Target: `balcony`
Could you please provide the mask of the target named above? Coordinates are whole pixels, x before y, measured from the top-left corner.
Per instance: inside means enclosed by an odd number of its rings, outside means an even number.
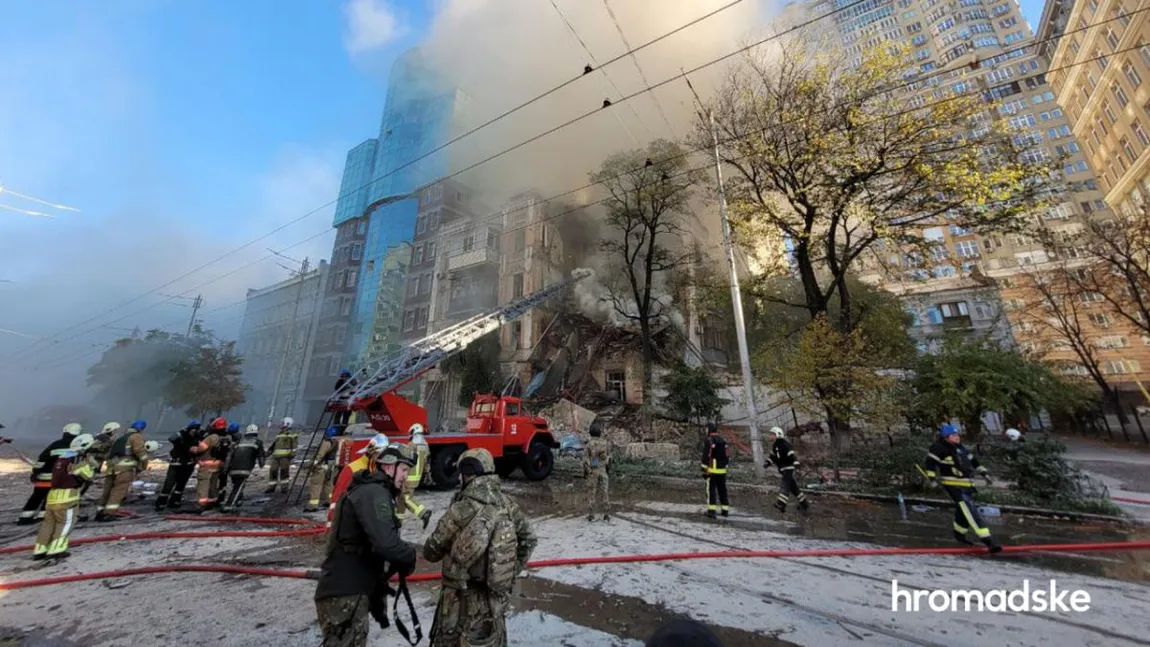
[[[447,262],[447,271],[457,271],[485,265],[498,263],[499,259],[499,252],[494,247],[488,246],[483,247],[479,247],[466,251],[459,252],[448,257]]]

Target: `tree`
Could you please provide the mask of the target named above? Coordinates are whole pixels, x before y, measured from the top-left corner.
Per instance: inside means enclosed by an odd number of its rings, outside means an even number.
[[[606,283],[610,304],[616,313],[639,326],[643,376],[644,410],[649,411],[655,353],[652,332],[658,320],[669,313],[669,299],[662,287],[669,272],[690,262],[692,258],[691,250],[681,249],[684,232],[680,219],[688,212],[688,204],[702,175],[689,169],[687,157],[681,147],[661,138],[650,143],[645,150],[634,150],[613,155],[604,161],[599,171],[591,174],[591,181],[602,184],[607,189],[606,208],[607,238],[600,243],[600,249],[607,254],[611,272]]]
[[[998,412],[1012,419],[1026,419],[1042,411],[1068,411],[1083,403],[1085,395],[1077,385],[1064,381],[1046,365],[1032,360],[1017,352],[1001,348],[983,340],[953,336],[945,338],[938,352],[920,356],[914,368],[912,413],[923,426],[934,427],[947,420],[959,419],[972,443],[981,435],[983,413],[991,411]]]
[[[241,367],[244,359],[235,352],[235,341],[201,345],[191,357],[178,363],[172,371],[173,377],[166,390],[167,398],[174,406],[184,408],[189,414],[200,417],[209,412],[217,416],[245,402],[249,386],[243,383]]]
[[[674,414],[684,419],[698,422],[719,417],[722,407],[730,401],[718,396],[718,391],[724,387],[723,383],[714,377],[705,366],[692,367],[683,362],[678,362],[663,379],[668,392],[665,403]]]
[[[443,362],[443,369],[447,374],[460,377],[458,401],[459,406],[469,407],[475,393],[497,393],[502,391],[503,383],[499,365],[500,345],[497,331],[481,337],[459,353]]]
[[[87,385],[100,388],[97,399],[105,411],[116,416],[124,415],[129,411],[134,412],[134,417],[142,417],[145,407],[161,401],[172,378],[172,370],[195,350],[196,339],[150,329],[143,336],[118,339],[87,372]]]
[[[1045,171],[1023,163],[1001,120],[989,120],[984,97],[957,93],[926,105],[903,92],[890,91],[891,80],[903,76],[907,51],[890,52],[887,44],[864,51],[857,66],[850,65],[843,54],[820,50],[814,45],[796,40],[758,58],[749,54],[729,77],[713,104],[722,161],[731,171],[727,191],[733,220],[743,235],[785,237],[792,248],[793,263],[803,286],[802,300],[785,302],[807,309],[810,319],[826,313],[836,292],[841,306],[835,324],[843,334],[853,330],[852,292],[847,279],[862,253],[881,241],[907,251],[923,246],[922,227],[950,223],[978,232],[1015,228],[1043,191]],[[709,123],[703,120],[694,136],[699,145],[711,145]]]
[[[1093,336],[1087,322],[1091,313],[1100,309],[1095,304],[1104,298],[1098,293],[1083,289],[1075,275],[1077,268],[1072,269],[1056,262],[1038,270],[1021,273],[1019,277],[1025,295],[1024,306],[1018,310],[1019,320],[1034,332],[1045,331],[1056,343],[1046,345],[1038,351],[1046,355],[1057,349],[1070,349],[1078,359],[1077,365],[1082,366],[1100,390],[1104,400],[1113,403],[1122,426],[1127,424],[1127,417],[1120,405],[1118,392],[1110,383],[1103,369],[1099,351],[1104,349]]]
[[[1113,312],[1132,324],[1144,335],[1150,335],[1150,203],[1144,203],[1129,215],[1119,214],[1115,219],[1091,219],[1085,222],[1082,233],[1063,243],[1063,256],[1072,249],[1076,257],[1084,252],[1089,262],[1070,275],[1082,290],[1098,294],[1103,298]]]

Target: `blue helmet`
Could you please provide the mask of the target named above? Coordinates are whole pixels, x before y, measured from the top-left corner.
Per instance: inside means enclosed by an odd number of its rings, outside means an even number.
[[[197,428],[201,427],[201,422],[196,419],[192,419],[187,422],[186,427],[191,428]]]
[[[345,369],[341,371],[340,376],[343,377],[349,377],[351,376],[351,372],[349,370]]]
[[[137,420],[131,423],[130,428],[137,431],[142,431],[146,429],[147,425],[146,421],[142,420]]]
[[[334,425],[327,427],[325,434],[325,438],[329,439],[334,437],[338,435],[339,431],[338,427]]]
[[[954,425],[947,423],[940,425],[939,438],[946,438],[950,436],[959,434],[959,431]]]
[[[240,431],[240,427],[239,423],[234,422],[228,425],[227,430],[230,433],[237,433]]]

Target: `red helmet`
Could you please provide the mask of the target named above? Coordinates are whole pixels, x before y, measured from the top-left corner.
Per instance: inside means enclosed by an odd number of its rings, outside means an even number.
[[[224,418],[220,417],[212,421],[211,426],[212,430],[225,430],[227,426],[227,422]]]

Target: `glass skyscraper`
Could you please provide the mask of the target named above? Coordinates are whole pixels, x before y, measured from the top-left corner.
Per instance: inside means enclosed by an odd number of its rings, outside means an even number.
[[[449,174],[458,155],[455,145],[433,153],[465,128],[466,98],[429,64],[418,47],[401,54],[391,68],[386,102],[377,138],[368,140],[349,151],[341,183],[341,194],[335,210],[334,226],[369,213],[360,269],[346,336],[345,354],[348,365],[360,365],[366,358],[368,346],[387,348],[398,331],[396,321],[402,309],[403,292],[393,288],[404,284],[416,225],[417,202],[416,189],[433,183]]]

